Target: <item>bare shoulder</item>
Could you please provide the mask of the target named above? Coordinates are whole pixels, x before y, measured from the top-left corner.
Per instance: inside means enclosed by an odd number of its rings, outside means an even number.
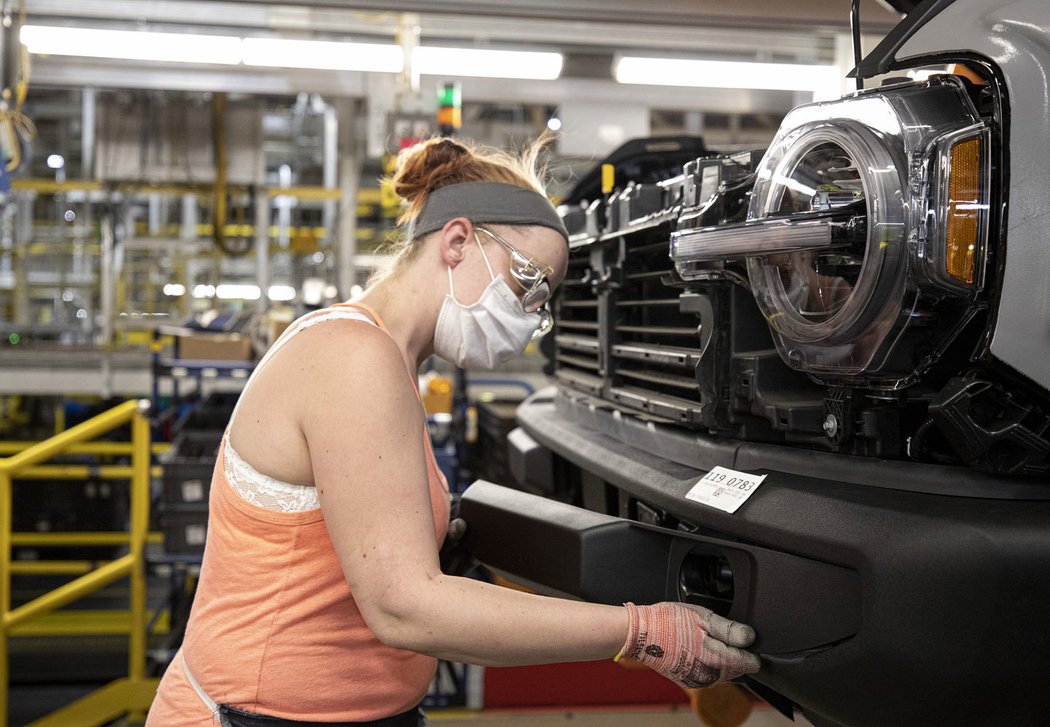
[[[365,321],[350,319],[332,319],[309,326],[300,332],[287,345],[296,358],[305,357],[315,366],[326,366],[341,362],[342,366],[355,366],[363,363],[400,362],[400,371],[404,371],[405,365],[399,348],[391,336],[375,325]]]
[[[387,333],[370,323],[353,320],[330,320],[301,331],[282,351],[286,366],[290,366],[305,410],[301,413],[306,417],[322,409],[329,418],[347,414],[337,408],[351,406],[358,411],[381,406],[382,410],[372,410],[373,416],[392,407],[395,414],[413,410],[419,405],[412,380],[399,347]]]

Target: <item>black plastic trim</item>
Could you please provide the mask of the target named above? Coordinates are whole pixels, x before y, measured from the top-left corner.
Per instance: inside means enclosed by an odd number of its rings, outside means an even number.
[[[921,0],[882,0],[883,4],[888,5],[897,11],[906,14],[912,12],[921,2]]]
[[[921,28],[933,18],[955,2],[955,0],[926,0],[911,12],[897,25],[891,30],[869,55],[864,58],[847,76],[853,78],[867,78],[886,73],[891,69],[897,53],[904,44]]]
[[[992,477],[971,468],[849,456],[763,443],[748,443],[711,436],[622,414],[608,405],[572,399],[551,386],[533,395],[518,410],[518,422],[537,441],[566,458],[601,474],[608,482],[627,487],[652,470],[668,473],[664,485],[681,491],[716,466],[778,474],[778,479],[804,482],[812,488],[855,487],[966,498],[998,500],[1050,501],[1050,488],[1044,482]],[[593,461],[587,454],[599,442],[605,442],[610,456]]]
[[[648,604],[665,599],[665,570],[670,544],[666,537],[634,527],[626,520],[569,506],[559,502],[477,480],[462,495],[459,514],[468,524],[463,544],[474,556],[491,569],[513,575],[515,579],[553,594],[612,604],[633,600]]]
[[[597,513],[483,481],[476,481],[463,493],[459,514],[468,524],[463,545],[486,566],[545,591],[611,604],[684,601],[711,608],[737,621],[763,624],[753,649],[762,655],[810,655],[852,637],[860,627],[861,591],[859,574],[849,569],[761,547],[647,525]],[[729,598],[712,598],[699,581],[689,583],[692,558],[719,558],[731,568],[733,592]],[[825,614],[819,620],[809,617],[814,602],[820,603]],[[724,611],[714,601],[727,601]]]

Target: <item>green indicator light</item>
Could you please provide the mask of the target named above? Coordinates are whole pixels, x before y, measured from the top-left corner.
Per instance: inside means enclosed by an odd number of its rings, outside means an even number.
[[[18,333],[11,333],[8,339],[11,345],[15,345],[19,344],[21,339]]]
[[[457,84],[448,84],[439,89],[438,94],[439,106],[461,107],[462,99],[461,87]]]

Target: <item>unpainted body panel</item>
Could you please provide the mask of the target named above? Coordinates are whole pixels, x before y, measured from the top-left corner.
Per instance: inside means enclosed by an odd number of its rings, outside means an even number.
[[[999,250],[1005,249],[1005,265],[991,351],[994,356],[1042,386],[1050,388],[1050,183],[1050,30],[1050,13],[1046,0],[1017,0],[1010,2],[990,2],[986,0],[957,0],[914,34],[897,53],[897,61],[934,54],[970,51],[987,57],[1001,69],[1007,86],[1008,128],[1004,130],[1009,147],[1007,228],[1005,241],[999,241]]]

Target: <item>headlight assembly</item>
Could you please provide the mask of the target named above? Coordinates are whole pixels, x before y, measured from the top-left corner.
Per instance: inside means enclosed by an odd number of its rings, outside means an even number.
[[[838,123],[816,122],[800,126],[766,157],[759,170],[748,217],[759,220],[817,212],[837,214],[840,219],[848,219],[856,233],[843,242],[797,252],[777,253],[748,259],[749,275],[756,298],[774,331],[792,343],[805,344],[786,349],[792,363],[804,366],[844,356],[857,359],[856,342],[888,313],[884,306],[871,303],[900,298],[905,232],[902,188],[894,158],[878,137],[862,124],[842,119]]]
[[[670,251],[683,278],[716,261],[745,258],[752,291],[772,330],[780,355],[790,366],[828,380],[860,378],[890,388],[906,384],[921,372],[939,346],[946,345],[970,315],[983,281],[988,215],[990,137],[959,79],[943,76],[927,81],[860,93],[838,101],[799,107],[789,114],[758,168],[746,222],[731,226],[675,230]]]

